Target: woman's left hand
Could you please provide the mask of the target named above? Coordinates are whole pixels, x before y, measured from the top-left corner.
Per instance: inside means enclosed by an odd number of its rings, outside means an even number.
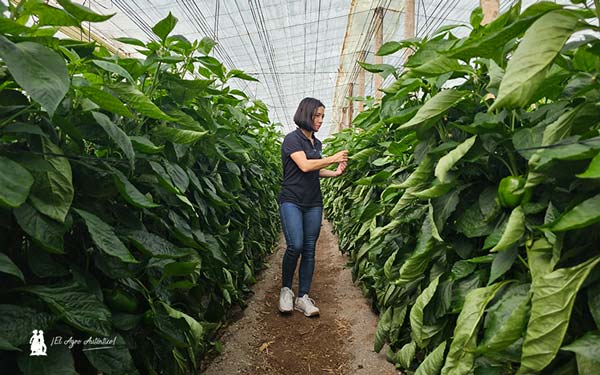
[[[337,168],[336,171],[336,175],[338,176],[342,175],[345,171],[347,166],[347,162],[343,162],[339,163]]]

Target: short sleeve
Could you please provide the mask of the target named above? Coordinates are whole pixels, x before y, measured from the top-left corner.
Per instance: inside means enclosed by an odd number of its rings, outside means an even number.
[[[297,137],[292,135],[285,137],[284,141],[282,145],[282,150],[283,156],[287,158],[288,157],[293,153],[299,151],[304,151],[304,150],[300,141]]]

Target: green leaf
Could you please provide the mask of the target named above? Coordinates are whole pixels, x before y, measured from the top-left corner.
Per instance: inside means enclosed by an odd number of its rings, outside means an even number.
[[[116,143],[126,156],[129,160],[131,169],[135,168],[134,167],[135,161],[135,153],[130,139],[126,133],[119,127],[112,122],[105,114],[98,112],[92,112],[92,115],[96,121],[104,130],[112,140]]]
[[[131,373],[135,373],[134,369],[135,369],[134,363],[128,348],[127,344],[120,335],[116,334],[110,338],[116,338],[115,344],[103,349],[95,350],[93,346],[85,349],[83,349],[85,355],[95,369],[107,375],[115,375]]]
[[[129,238],[133,243],[137,249],[150,255],[157,258],[180,258],[190,254],[189,250],[181,249],[165,239],[153,233],[144,231],[134,231],[129,234]]]
[[[135,81],[128,71],[119,65],[112,62],[100,60],[92,60],[92,63],[106,71],[114,73],[118,75],[127,79],[131,84],[135,84]]]
[[[371,64],[363,62],[358,61],[358,64],[364,69],[369,72],[374,73],[378,73],[384,78],[385,78],[396,71],[396,67],[392,65],[388,64]]]
[[[259,80],[251,75],[247,74],[240,70],[236,69],[233,69],[228,72],[227,76],[229,77],[233,77],[248,81],[252,81],[259,82]]]
[[[429,120],[434,119],[443,114],[459,102],[462,101],[470,92],[451,89],[447,89],[440,92],[425,102],[425,104],[421,107],[413,118],[406,123],[400,126],[398,129],[405,130],[411,130]]]
[[[408,48],[414,46],[417,42],[414,40],[405,40],[400,42],[396,41],[392,41],[384,43],[376,53],[377,56],[384,56],[392,54],[404,48]]]
[[[154,133],[165,138],[174,143],[181,144],[191,144],[196,142],[203,137],[209,133],[208,131],[198,131],[188,130],[173,128],[165,126],[155,128]]]
[[[466,155],[476,141],[477,136],[476,135],[470,138],[469,138],[460,144],[439,160],[436,166],[434,174],[439,180],[443,183],[447,182],[446,177],[449,170],[465,155]]]
[[[459,315],[454,332],[454,336],[442,371],[442,375],[460,375],[470,373],[473,369],[475,356],[474,351],[477,344],[477,336],[480,322],[487,304],[493,299],[496,294],[507,282],[502,282],[482,288],[473,289],[466,295],[464,305]]]
[[[0,156],[0,205],[13,208],[18,207],[25,202],[29,194],[31,188],[34,182],[33,176],[23,167],[19,164],[7,158]]]
[[[118,170],[113,168],[112,170],[113,174],[113,179],[117,188],[125,200],[136,207],[141,208],[150,208],[159,207],[160,205],[154,203],[147,197],[138,190],[127,178],[123,173]]]
[[[176,276],[186,276],[194,273],[198,270],[200,265],[199,262],[195,261],[184,262],[180,261],[169,263],[165,265],[162,277],[161,278],[163,279],[167,277]]]
[[[133,116],[127,107],[116,97],[100,89],[90,86],[82,86],[76,88],[83,93],[85,97],[86,97],[95,103],[102,108],[111,112],[127,117],[131,118]]]
[[[27,344],[31,336],[34,329],[46,330],[56,319],[57,317],[45,312],[40,312],[29,307],[3,304],[0,307],[0,326],[2,330],[0,337],[15,347],[19,347],[23,344]]]
[[[75,283],[66,285],[36,286],[32,286],[22,289],[38,296],[63,320],[74,327],[88,333],[104,336],[108,336],[111,331],[111,316],[110,312],[98,298],[85,287]]]
[[[156,24],[152,29],[152,30],[163,42],[167,37],[175,27],[178,21],[179,20],[170,13],[167,16]]]
[[[571,314],[577,293],[590,272],[600,261],[600,257],[595,257],[573,267],[558,269],[539,277],[533,287],[533,292],[531,314],[522,348],[521,367],[517,374],[536,373],[542,371],[555,357],[560,347],[570,321]]]
[[[569,38],[578,27],[579,19],[571,13],[564,11],[553,11],[542,16],[530,26],[516,50],[509,61],[496,99],[488,111],[490,111],[505,107],[511,108],[527,106],[538,88],[542,84],[545,77],[546,71]]]
[[[508,347],[522,337],[526,327],[530,309],[529,284],[512,285],[497,303],[489,309],[486,317],[484,334],[483,339],[476,352],[483,353],[498,352]]]
[[[30,2],[27,6],[29,7],[29,12],[34,13],[38,19],[38,26],[79,26],[79,21],[67,12],[61,9],[56,8],[47,4]]]
[[[416,350],[416,345],[414,341],[404,345],[397,353],[394,358],[395,362],[402,368],[406,369],[410,368],[410,366],[415,356]]]
[[[45,215],[62,223],[64,222],[70,208],[74,195],[74,190],[72,182],[72,172],[70,163],[66,157],[62,157],[63,153],[61,149],[46,138],[41,138],[43,157],[53,169],[42,172],[34,172],[35,181],[30,194],[29,199],[32,205],[40,212]]]
[[[145,48],[146,46],[144,42],[138,39],[129,37],[120,37],[114,39],[120,42],[126,44],[134,45]]]
[[[600,210],[597,208],[600,207],[600,194],[588,199],[577,205],[570,210],[563,214],[561,216],[558,220],[551,224],[550,230],[557,232],[571,230],[586,227],[596,222],[600,221]]]
[[[36,101],[52,116],[69,89],[70,82],[65,60],[56,52],[37,43],[29,42],[13,43],[5,37],[0,35],[0,55],[16,82]]]
[[[410,311],[410,315],[411,337],[420,349],[426,347],[429,343],[429,339],[428,335],[424,334],[424,309],[431,300],[437,289],[440,275],[438,275],[423,291],[417,298]]]
[[[379,353],[385,343],[387,338],[388,338],[392,320],[393,309],[390,305],[386,310],[380,317],[377,326],[375,335],[374,350],[375,352]]]
[[[512,247],[495,255],[494,260],[492,263],[488,285],[492,284],[496,280],[509,270],[510,270],[515,261],[517,257],[518,253],[517,247]]]
[[[134,86],[127,83],[118,83],[109,87],[124,101],[131,107],[143,115],[154,119],[171,121],[173,119],[165,113],[145,95]]]
[[[13,213],[20,227],[37,243],[46,250],[53,253],[64,253],[63,246],[63,238],[67,228],[57,222],[40,213],[29,204],[25,203],[13,211]]]
[[[0,272],[3,273],[15,276],[21,280],[21,281],[25,282],[24,275],[14,262],[4,253],[0,253]]]
[[[86,7],[68,0],[57,0],[58,3],[68,12],[76,18],[81,22],[85,21],[94,22],[102,22],[108,20],[116,14],[104,15],[98,14]]]
[[[589,310],[592,316],[597,328],[600,329],[600,283],[596,283],[595,285],[589,285],[587,292],[587,298]]]
[[[570,351],[578,354],[590,359],[597,361],[600,359],[600,332],[596,331],[592,331],[585,334],[585,335],[575,340],[569,344],[565,346],[561,347],[561,350]]]
[[[84,220],[90,234],[95,245],[101,250],[108,254],[118,258],[122,261],[128,263],[138,263],[138,262],[121,241],[114,232],[113,228],[96,216],[90,213],[80,209],[74,209]]]
[[[145,136],[130,136],[131,141],[134,149],[139,152],[150,154],[155,154],[160,153],[164,149],[164,145],[157,146],[153,143]]]
[[[446,346],[446,340],[439,345],[429,354],[427,356],[415,371],[415,375],[437,375],[442,368],[444,361],[444,354]]]
[[[418,73],[419,75],[428,76],[438,76],[446,73],[463,72],[461,73],[473,74],[473,69],[468,65],[464,65],[459,63],[457,59],[453,59],[442,55],[443,56],[438,56],[425,63],[418,66],[410,69],[410,72]]]
[[[54,346],[47,344],[47,356],[37,356],[21,355],[18,359],[18,365],[23,375],[51,374],[56,375],[78,375],[79,372],[75,369],[73,357],[67,346],[63,345],[54,345]]]
[[[190,332],[196,344],[200,344],[203,343],[204,328],[202,326],[198,321],[186,314],[171,307],[163,302],[162,304],[166,310],[169,316],[175,319],[184,319],[190,329]]]
[[[586,170],[582,173],[576,175],[577,177],[582,178],[600,178],[600,153],[598,153],[591,161],[589,165]]]
[[[199,45],[198,46],[198,50],[206,55],[210,54],[210,53],[212,49],[216,44],[214,40],[209,37],[203,37],[200,41]]]
[[[489,251],[493,252],[500,251],[507,249],[511,246],[515,244],[521,239],[525,232],[525,216],[521,206],[517,206],[512,211],[507,224],[505,230],[497,244]]]

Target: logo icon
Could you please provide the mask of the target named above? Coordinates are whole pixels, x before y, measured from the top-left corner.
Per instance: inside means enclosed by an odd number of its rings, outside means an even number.
[[[29,341],[30,345],[30,349],[31,351],[30,356],[47,356],[46,351],[47,351],[47,347],[44,341],[43,330],[32,330],[32,336]]]

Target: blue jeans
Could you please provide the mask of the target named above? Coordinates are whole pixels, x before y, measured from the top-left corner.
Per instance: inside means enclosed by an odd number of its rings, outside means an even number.
[[[309,292],[315,267],[315,249],[317,240],[319,236],[322,218],[322,207],[302,207],[294,203],[288,202],[283,202],[280,207],[280,212],[282,227],[286,241],[287,246],[282,263],[282,287],[292,288],[293,279],[298,259],[301,254],[301,259],[299,273],[299,284],[298,297],[302,297]]]

